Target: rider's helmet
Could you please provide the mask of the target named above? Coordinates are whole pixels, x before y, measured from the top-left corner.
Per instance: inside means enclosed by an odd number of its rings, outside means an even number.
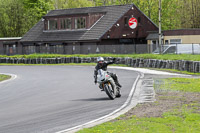
[[[97,63],[101,66],[102,66],[104,62],[104,58],[102,57],[98,57],[97,59]]]

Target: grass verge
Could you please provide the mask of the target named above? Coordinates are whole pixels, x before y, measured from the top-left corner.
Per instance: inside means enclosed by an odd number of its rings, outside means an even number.
[[[91,128],[81,130],[77,133],[142,133],[191,133],[196,133],[200,131],[200,98],[199,100],[200,94],[200,79],[196,79],[188,78],[190,79],[182,78],[171,78],[167,79],[163,79],[155,82],[155,86],[156,96],[157,101],[153,103],[147,103],[139,104],[134,108],[124,115],[121,116],[116,119]]]
[[[69,55],[59,54],[32,54],[28,55],[16,55],[12,56],[0,55],[0,59],[1,57],[3,58],[7,57],[14,58],[51,58],[68,57],[100,57],[98,56],[107,57],[127,57],[136,58],[151,59],[168,60],[187,60],[196,61],[200,61],[200,55],[181,54],[178,55],[174,54],[157,55],[153,54],[86,54],[88,55],[80,54]]]
[[[0,67],[1,65],[4,66],[38,66],[49,65],[47,66],[56,65],[62,65],[77,66],[94,66],[98,63],[69,63],[55,64],[19,64],[5,63],[0,63]],[[113,64],[109,66],[115,66],[128,67],[127,65],[121,64]]]
[[[1,74],[0,75],[0,82],[4,80],[10,79],[11,77],[12,76]]]
[[[194,73],[186,71],[181,71],[173,69],[165,69],[159,68],[161,69],[155,68],[146,68],[149,69],[156,70],[169,72],[182,74],[193,75],[198,75],[196,76],[200,75],[200,73]]]

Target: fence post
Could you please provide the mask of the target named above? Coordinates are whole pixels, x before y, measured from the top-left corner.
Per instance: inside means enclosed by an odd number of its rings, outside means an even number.
[[[192,42],[192,54],[194,54],[194,47]]]
[[[136,42],[135,44],[135,55],[136,53]]]

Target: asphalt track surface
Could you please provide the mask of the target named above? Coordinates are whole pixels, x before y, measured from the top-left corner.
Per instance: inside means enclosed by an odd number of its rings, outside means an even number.
[[[97,85],[94,84],[93,74],[94,66],[0,66],[0,73],[9,73],[17,75],[17,78],[8,82],[0,83],[0,133],[52,133],[67,129],[88,122],[106,115],[121,107],[128,97],[130,91],[138,73],[130,70],[114,69],[108,69],[108,70],[117,74],[122,85],[122,97],[114,100],[109,99],[105,92],[101,92]]]

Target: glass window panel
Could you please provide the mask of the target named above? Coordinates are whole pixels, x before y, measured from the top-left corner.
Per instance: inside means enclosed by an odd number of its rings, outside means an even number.
[[[170,44],[181,44],[181,39],[170,39]]]
[[[75,29],[85,29],[86,27],[86,18],[82,17],[83,18],[76,18],[75,21]]]
[[[128,18],[126,16],[124,19],[124,25],[127,26],[128,26]]]
[[[58,28],[57,20],[49,20],[48,23],[48,30],[57,30]]]
[[[71,29],[71,18],[64,18],[66,19],[61,19],[61,29]]]

